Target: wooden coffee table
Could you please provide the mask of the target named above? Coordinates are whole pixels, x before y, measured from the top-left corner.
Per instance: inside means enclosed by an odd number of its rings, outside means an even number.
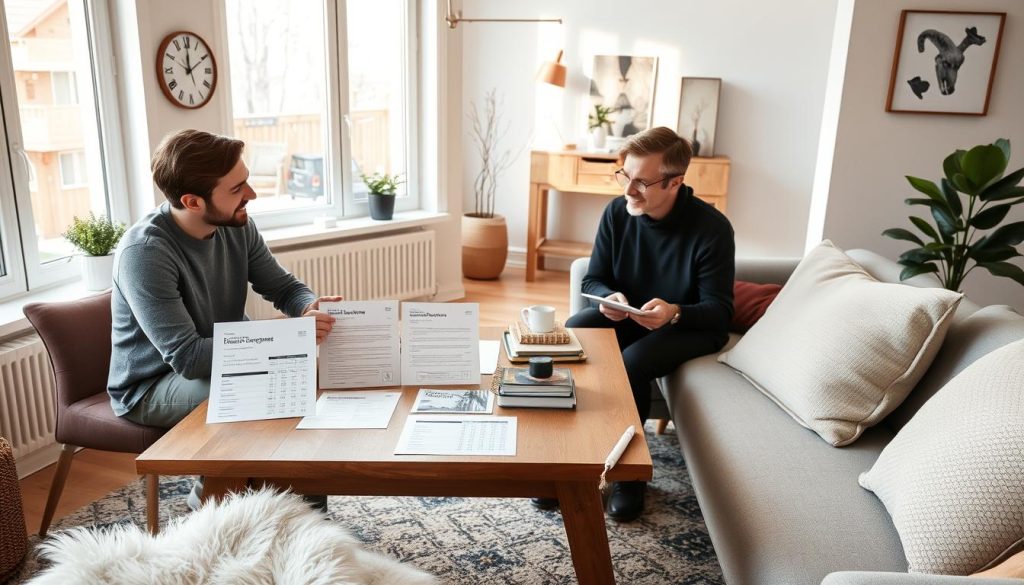
[[[518,417],[517,455],[513,457],[397,456],[392,454],[420,386],[403,386],[403,395],[387,429],[329,430],[296,430],[297,418],[206,425],[207,402],[200,406],[136,459],[139,474],[176,475],[205,475],[204,497],[219,497],[258,481],[291,487],[300,494],[483,497],[558,497],[578,582],[583,583],[615,583],[598,483],[605,458],[629,424],[641,428],[613,329],[584,329],[576,331],[590,358],[585,363],[559,364],[572,368],[577,386],[577,410],[495,408],[495,414]],[[653,463],[644,438],[636,436],[608,477],[609,481],[651,480]],[[481,328],[483,339],[498,339],[500,328]],[[489,387],[491,376],[481,376],[481,387]],[[509,365],[503,354],[499,363]]]

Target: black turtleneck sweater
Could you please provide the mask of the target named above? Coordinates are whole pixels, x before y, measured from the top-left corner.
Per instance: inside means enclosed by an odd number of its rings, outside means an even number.
[[[673,206],[663,219],[655,220],[647,215],[629,216],[624,197],[617,197],[606,207],[599,226],[587,274],[582,283],[583,292],[603,297],[617,291],[624,294],[632,306],[640,307],[655,297],[682,307],[680,319],[674,327],[685,330],[701,330],[726,335],[733,312],[733,290],[735,271],[735,248],[733,231],[728,219],[711,205],[694,196],[691,188],[684,184],[680,188]]]

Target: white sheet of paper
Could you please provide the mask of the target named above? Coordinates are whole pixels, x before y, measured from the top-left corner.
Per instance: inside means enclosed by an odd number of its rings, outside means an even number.
[[[407,385],[480,384],[479,322],[479,305],[475,303],[417,303],[407,302],[402,304],[402,382]]]
[[[409,415],[395,450],[395,455],[465,455],[514,456],[516,452],[517,418],[482,415]]]
[[[321,388],[362,388],[401,385],[401,363],[399,329],[399,301],[343,301],[337,302],[321,303],[320,310],[336,318],[332,331],[320,346],[319,383]]]
[[[479,340],[480,363],[481,365],[480,374],[491,375],[495,372],[499,356],[500,342],[496,340]]]
[[[213,339],[213,359],[207,423],[213,423],[295,417],[311,414],[315,411],[316,391],[316,338],[314,317],[215,323]]]
[[[475,390],[449,389],[420,389],[411,412],[416,413],[477,414],[488,414],[493,411],[494,395],[491,391],[485,389]]]
[[[387,428],[401,397],[401,392],[376,391],[368,392],[345,391],[325,391],[316,402],[316,414],[304,417],[297,425],[296,429],[382,429]]]

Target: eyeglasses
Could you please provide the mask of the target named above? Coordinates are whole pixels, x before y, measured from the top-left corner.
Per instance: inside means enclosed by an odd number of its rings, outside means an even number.
[[[639,179],[632,179],[625,173],[624,169],[619,169],[614,174],[616,181],[620,186],[628,191],[631,187],[641,194],[645,193],[648,187],[682,175],[677,173],[666,175],[654,181],[646,182]]]

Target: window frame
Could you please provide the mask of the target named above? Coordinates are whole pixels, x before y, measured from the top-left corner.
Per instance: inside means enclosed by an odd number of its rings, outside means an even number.
[[[348,219],[369,216],[368,200],[356,201],[353,186],[356,179],[352,173],[349,90],[347,48],[347,0],[322,0],[325,47],[327,88],[325,116],[324,161],[325,184],[331,189],[332,203],[305,207],[291,211],[270,211],[250,213],[261,229],[268,229],[312,223],[316,218],[326,216]],[[396,201],[396,211],[422,209],[417,167],[418,157],[417,111],[416,102],[419,68],[417,58],[417,39],[418,33],[416,0],[402,0],[405,10],[404,88],[406,169],[407,192]],[[228,106],[224,124],[226,128],[234,128],[234,118],[229,54],[220,62]],[[227,1],[217,2],[221,33],[225,41],[225,50],[230,52],[227,22]]]
[[[0,300],[82,278],[74,254],[44,263],[40,254],[32,207],[32,169],[24,144],[5,7],[0,6],[0,32],[4,40],[0,49],[0,80],[10,91],[0,92],[3,114],[0,120],[0,154],[5,154],[5,163],[0,164],[0,209],[2,217],[3,262],[9,273],[0,278]],[[91,77],[91,95],[84,99],[79,86],[77,107],[91,106],[96,120],[96,137],[100,147],[96,166],[100,176],[95,176],[90,167],[89,144],[79,151],[61,152],[82,152],[82,161],[88,170],[90,178],[85,185],[92,187],[94,197],[100,192],[104,199],[105,214],[113,220],[128,223],[130,219],[124,151],[121,139],[119,98],[117,93],[111,19],[107,3],[101,0],[67,0],[70,18],[83,18]],[[76,83],[81,83],[76,72]]]

